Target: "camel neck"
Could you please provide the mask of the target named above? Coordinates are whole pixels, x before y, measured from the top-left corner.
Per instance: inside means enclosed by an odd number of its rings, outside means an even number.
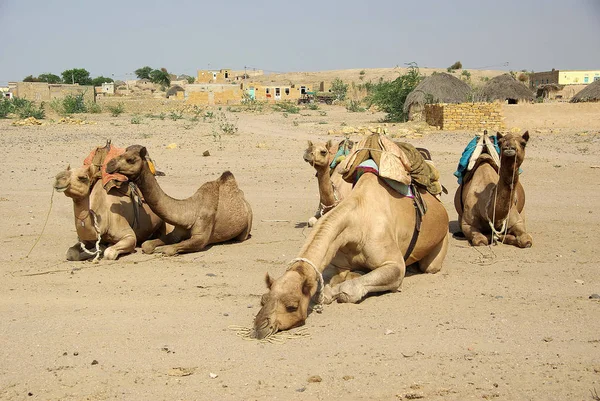
[[[74,212],[76,232],[80,240],[94,240],[97,238],[97,234],[90,210],[90,196],[89,194],[81,198],[73,199]]]
[[[501,166],[498,179],[495,206],[495,219],[494,223],[502,221],[507,217],[511,207],[516,203],[516,195],[517,197],[516,187],[519,181],[518,171],[519,167],[515,162],[516,158],[509,158],[503,157],[501,160]]]
[[[320,203],[325,206],[331,206],[335,205],[338,200],[333,186],[328,166],[316,168],[319,188]]]
[[[158,183],[155,176],[150,171],[146,163],[144,163],[142,170],[139,175],[134,181],[142,193],[145,201],[154,212],[163,220],[170,224],[178,225],[178,222],[173,220],[172,217],[177,214],[172,212],[178,208],[182,201],[173,198],[167,195],[162,189]]]

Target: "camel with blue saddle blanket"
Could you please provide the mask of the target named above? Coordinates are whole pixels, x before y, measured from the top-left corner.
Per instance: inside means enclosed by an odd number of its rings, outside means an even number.
[[[473,246],[486,245],[498,241],[523,248],[532,247],[532,236],[526,232],[525,219],[523,212],[525,201],[525,191],[519,179],[520,167],[525,157],[525,148],[529,138],[528,130],[522,134],[507,133],[489,137],[485,130],[483,135],[475,137],[466,148],[455,174],[460,184],[456,192],[454,201],[460,227],[465,236]]]

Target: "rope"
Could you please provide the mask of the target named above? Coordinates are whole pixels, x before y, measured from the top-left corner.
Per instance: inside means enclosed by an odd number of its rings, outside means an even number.
[[[97,240],[95,244],[95,251],[91,251],[87,250],[83,242],[80,242],[80,247],[82,251],[89,255],[93,255],[95,256],[93,260],[91,261],[95,262],[99,259],[100,255],[100,248],[101,236],[99,228],[97,224],[98,219],[97,218],[95,212],[92,211],[94,210],[89,209],[91,216],[94,228],[96,230],[97,236]]]
[[[515,155],[512,178],[511,179],[509,204],[509,208],[507,216],[502,223],[502,227],[500,230],[496,230],[494,225],[495,219],[497,199],[497,195],[499,183],[501,179],[500,173],[502,166],[500,161],[498,172],[499,179],[494,191],[493,214],[491,222],[488,216],[488,222],[491,228],[492,232],[492,241],[495,245],[502,234],[502,244],[504,244],[508,230],[508,226],[507,222],[511,212],[513,205],[513,196],[515,173],[516,166],[517,160],[517,155]]]
[[[324,282],[322,274],[313,263],[309,259],[298,257],[291,260],[287,269],[289,271],[294,263],[299,261],[304,262],[311,266],[314,270],[316,274],[317,278],[316,277],[317,283],[317,290],[315,294],[316,300],[313,310],[318,313],[322,313],[322,305],[324,301],[324,296],[323,292]]]
[[[310,335],[307,328],[299,328],[293,331],[280,331],[270,335],[262,339],[257,339],[254,334],[254,329],[241,326],[228,326],[229,330],[235,331],[236,335],[241,338],[248,341],[257,341],[263,343],[274,343],[279,344],[283,343],[286,339],[292,339],[304,337],[309,337]]]
[[[41,231],[38,237],[31,248],[27,254],[24,258],[28,258],[30,254],[41,238],[46,227],[53,204],[54,189],[53,187],[51,196],[49,209],[44,223]]]

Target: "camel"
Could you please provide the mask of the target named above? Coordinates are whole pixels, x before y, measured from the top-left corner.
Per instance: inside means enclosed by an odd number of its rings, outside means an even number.
[[[303,155],[303,159],[315,168],[319,187],[320,203],[319,208],[314,216],[308,220],[308,226],[313,227],[317,220],[337,205],[343,199],[349,194],[353,185],[343,180],[339,171],[342,163],[337,163],[334,169],[329,168],[338,149],[330,140],[326,143],[315,144],[311,141],[308,141],[308,146]],[[343,141],[340,146],[345,142]]]
[[[498,144],[500,148],[500,164],[499,171],[489,157],[479,158],[473,169],[471,178],[466,180],[460,185],[455,195],[454,202],[458,217],[459,224],[465,236],[473,246],[484,246],[497,239],[505,243],[523,248],[532,247],[532,236],[526,232],[524,213],[525,197],[524,189],[519,179],[519,169],[525,158],[525,148],[529,138],[529,134],[527,130],[524,134],[505,134],[497,133]]]
[[[443,204],[427,191],[418,189],[427,206],[427,211],[422,220],[418,237],[414,244],[417,218],[413,199],[396,192],[374,173],[366,172],[359,179],[351,193],[333,209],[317,222],[296,258],[292,260],[286,272],[280,277],[274,280],[267,274],[265,279],[268,290],[261,298],[262,307],[254,320],[254,336],[259,339],[267,337],[280,330],[285,330],[302,325],[307,318],[310,300],[314,296],[328,305],[332,301],[356,303],[370,293],[398,290],[402,283],[407,265],[417,263],[422,272],[435,273],[440,270],[448,248],[448,215]],[[322,275],[326,267],[334,273],[324,289]]]
[[[103,252],[103,259],[114,260],[120,255],[133,252],[137,243],[147,239],[154,235],[165,235],[165,223],[143,202],[138,211],[134,210],[134,203],[128,195],[118,188],[112,188],[108,193],[103,187],[101,178],[96,180],[96,166],[90,165],[73,169],[69,167],[55,176],[54,189],[58,192],[63,192],[67,197],[72,198],[73,202],[76,231],[80,242],[67,249],[66,258],[70,261],[80,261],[98,257]],[[94,251],[87,250],[96,248]]]
[[[210,244],[231,240],[244,241],[249,237],[252,224],[252,212],[250,204],[247,202],[232,173],[227,170],[216,180],[205,183],[188,199],[175,199],[164,193],[151,170],[147,160],[147,149],[139,144],[127,148],[123,154],[111,160],[106,167],[108,174],[119,173],[124,175],[138,186],[151,209],[166,222],[176,227],[164,239],[160,238],[147,241],[142,244],[142,250],[146,253],[158,252],[170,256],[182,253],[200,251]]]

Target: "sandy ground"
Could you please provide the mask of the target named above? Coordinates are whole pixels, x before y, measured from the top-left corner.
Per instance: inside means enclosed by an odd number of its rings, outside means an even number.
[[[530,130],[531,136],[521,178],[526,190],[528,227],[535,241],[531,250],[502,245],[476,249],[453,237],[443,270],[435,275],[413,274],[406,277],[401,292],[373,296],[356,305],[332,304],[309,316],[305,327],[309,335],[274,344],[243,340],[230,327],[249,327],[260,307],[266,271],[278,277],[303,244],[310,229],[304,225],[319,203],[314,170],[301,159],[307,140],[327,140],[326,130],[346,125],[376,125],[380,114],[348,113],[344,108],[332,106],[296,114],[226,114],[240,128],[236,134],[218,136],[215,122],[142,118],[141,124],[130,124],[131,116],[87,115],[96,125],[13,127],[8,120],[0,120],[0,400],[266,400],[384,400],[407,399],[446,400],[487,399],[518,400],[593,400],[593,391],[600,391],[600,301],[589,296],[599,293],[600,194],[600,149],[600,105],[559,105],[507,106],[507,125]],[[203,183],[230,169],[255,210],[252,237],[246,242],[212,246],[206,251],[169,258],[137,253],[97,264],[64,262],[64,252],[76,241],[71,200],[52,191],[53,176],[67,165],[78,166],[91,149],[109,138],[117,145],[145,144],[160,170],[168,174],[158,180],[168,194],[181,198],[189,196]],[[433,131],[408,140],[416,146],[429,147],[452,196],[457,186],[453,173],[462,150],[473,134]],[[456,229],[456,216],[450,195],[442,199],[449,213],[452,231]],[[44,233],[30,255],[26,257],[41,232],[48,215]],[[189,369],[190,375],[178,377],[176,368]],[[211,157],[200,156],[209,149]]]

